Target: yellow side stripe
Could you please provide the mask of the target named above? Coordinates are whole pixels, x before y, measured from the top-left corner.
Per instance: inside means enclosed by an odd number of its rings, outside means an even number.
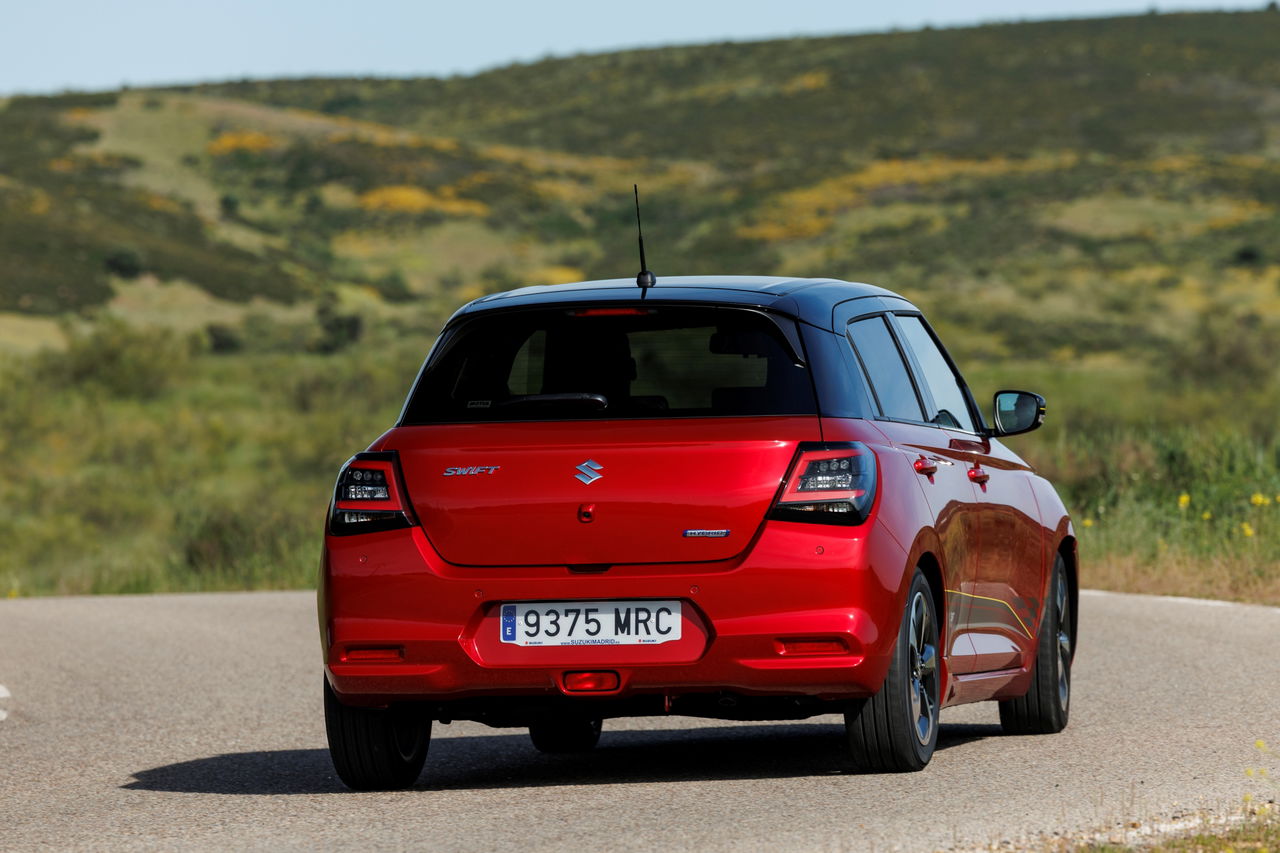
[[[1021,618],[1008,602],[1001,599],[967,593],[957,590],[947,589],[946,592],[952,594],[999,603],[1009,609],[1028,638],[1034,640],[1033,634],[1029,631]]]

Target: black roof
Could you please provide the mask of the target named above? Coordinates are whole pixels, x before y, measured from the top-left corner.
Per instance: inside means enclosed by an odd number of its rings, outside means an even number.
[[[830,279],[751,276],[679,276],[659,278],[655,287],[648,290],[644,300],[646,304],[672,303],[725,304],[764,308],[790,315],[820,328],[831,329],[834,306],[851,300],[879,298],[886,301],[885,308],[914,310],[914,306],[897,294],[874,285]],[[543,286],[532,286],[485,296],[466,304],[455,313],[453,320],[495,309],[528,308],[549,304],[582,303],[639,303],[642,292],[633,278]]]

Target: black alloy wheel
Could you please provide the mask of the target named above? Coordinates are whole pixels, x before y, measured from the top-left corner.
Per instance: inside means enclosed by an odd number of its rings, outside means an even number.
[[[1070,591],[1063,556],[1058,554],[1055,560],[1048,598],[1045,603],[1037,646],[1037,652],[1031,684],[1025,696],[999,702],[1001,726],[1005,732],[1011,734],[1049,734],[1061,731],[1068,723],[1071,692],[1071,668],[1074,652],[1074,641]]]
[[[929,762],[937,744],[940,704],[939,629],[933,595],[924,574],[917,568],[909,590],[892,662],[886,679],[879,692],[847,711],[845,716],[846,732],[854,764],[861,770],[875,772],[921,771]]]

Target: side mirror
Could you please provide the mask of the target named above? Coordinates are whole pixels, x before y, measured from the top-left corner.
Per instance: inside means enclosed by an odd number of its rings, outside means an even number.
[[[1046,400],[1036,393],[1012,390],[1004,390],[996,393],[994,397],[994,418],[995,426],[991,433],[998,436],[1006,436],[1029,432],[1038,428],[1044,423]]]

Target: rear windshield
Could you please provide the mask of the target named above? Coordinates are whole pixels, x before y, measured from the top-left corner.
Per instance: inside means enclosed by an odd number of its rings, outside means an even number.
[[[808,370],[797,361],[774,320],[759,313],[740,309],[656,307],[648,308],[550,309],[477,317],[458,328],[413,391],[403,422],[409,424],[456,422],[805,414],[818,411]]]

